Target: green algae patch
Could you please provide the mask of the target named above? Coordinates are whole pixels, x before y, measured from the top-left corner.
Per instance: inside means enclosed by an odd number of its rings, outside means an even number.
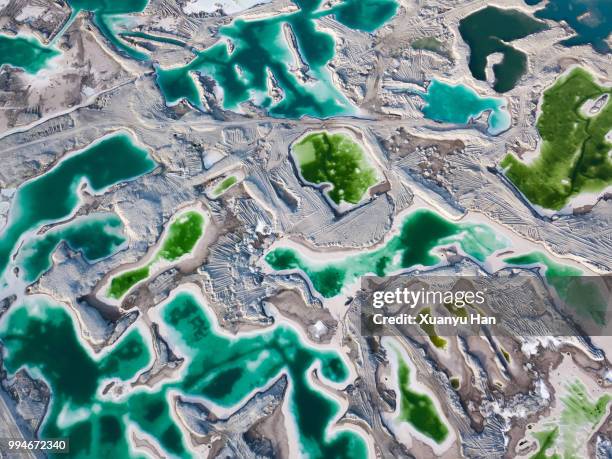
[[[578,380],[565,385],[566,394],[559,399],[563,407],[558,419],[547,420],[544,425],[551,428],[533,434],[538,441],[539,448],[536,454],[532,455],[530,459],[547,459],[583,457],[583,450],[587,440],[592,436],[593,432],[606,414],[612,398],[611,394],[605,394],[594,400],[589,394],[585,385]],[[548,455],[548,450],[552,450],[552,455]]]
[[[341,260],[330,262],[320,262],[306,258],[293,249],[281,247],[274,248],[265,255],[265,261],[273,269],[278,271],[289,270],[301,270],[307,277],[315,290],[325,298],[331,298],[340,294],[345,286],[353,283],[366,274],[374,274],[378,276],[386,276],[404,270],[417,267],[434,267],[443,260],[433,251],[440,246],[456,245],[469,257],[479,262],[483,262],[497,250],[508,247],[508,242],[495,234],[493,230],[486,225],[467,223],[457,223],[447,220],[437,213],[427,209],[419,209],[406,216],[401,226],[399,234],[394,236],[380,249],[366,251],[362,254],[349,256]]]
[[[426,333],[429,339],[435,347],[441,349],[445,349],[447,345],[447,341],[443,338],[438,335],[433,324],[425,323],[419,323],[420,328]],[[431,316],[431,308],[425,307],[420,310],[418,318],[420,322],[424,316]]]
[[[77,218],[72,222],[50,230],[43,234],[27,241],[22,247],[19,252],[17,264],[23,271],[23,278],[29,283],[35,282],[42,274],[50,269],[52,265],[52,255],[63,241],[71,250],[80,252],[87,262],[93,263],[114,254],[127,240],[123,233],[123,226],[119,217],[114,214],[93,214]]]
[[[601,86],[596,83],[592,75],[582,68],[575,68],[568,74],[559,78],[554,84],[544,92],[540,115],[537,122],[537,128],[542,140],[539,154],[532,163],[526,164],[511,154],[507,155],[501,163],[507,177],[531,203],[546,209],[561,210],[571,198],[585,192],[598,193],[612,184],[612,162],[610,155],[612,144],[605,137],[612,128],[612,88]],[[586,116],[581,113],[581,108],[587,101],[607,95],[608,102],[593,116]]]
[[[468,316],[467,306],[458,306],[453,303],[448,302],[444,302],[443,305],[447,311],[453,315],[453,316],[458,317],[467,318]]]
[[[213,191],[214,196],[217,197],[224,193],[226,191],[238,182],[238,180],[236,176],[230,176],[221,181],[215,188]]]
[[[584,276],[581,270],[570,266],[554,262],[541,252],[534,252],[522,255],[506,258],[502,260],[509,265],[530,267],[528,266],[542,267],[544,271],[544,277],[548,285],[552,287],[562,301],[577,312],[580,316],[588,318],[598,325],[606,325],[607,304],[605,296],[597,282],[597,277]]]
[[[554,262],[542,252],[532,252],[529,253],[504,259],[504,262],[511,265],[542,265],[545,269],[545,275],[548,280],[553,280],[557,277],[581,276],[582,271],[574,267]]]
[[[606,413],[608,405],[612,399],[612,395],[608,394],[603,395],[596,400],[590,398],[586,388],[580,381],[575,381],[567,386],[567,395],[561,399],[564,409],[561,414],[560,422],[562,433],[561,444],[562,442],[564,453],[564,457],[577,457],[579,453],[578,449],[582,446],[579,442],[577,436],[578,430],[583,429],[592,430],[601,420]]]
[[[596,425],[606,413],[607,406],[612,399],[612,395],[606,394],[593,402],[588,395],[586,388],[580,381],[575,381],[567,386],[567,395],[562,400],[565,408],[560,419],[567,425],[585,423]]]
[[[61,54],[59,51],[53,47],[44,45],[39,41],[33,37],[21,36],[16,36],[12,37],[0,34],[0,67],[5,64],[17,68],[22,68],[28,73],[35,74],[46,67],[50,59]]]
[[[107,295],[112,298],[118,299],[125,295],[133,286],[139,282],[148,278],[150,274],[150,266],[146,266],[144,267],[128,271],[120,275],[113,278],[110,285]]]
[[[39,433],[42,438],[70,438],[70,456],[81,458],[142,458],[132,443],[130,429],[135,427],[155,440],[163,457],[195,458],[203,455],[190,447],[191,437],[179,424],[174,411],[174,399],[177,395],[185,399],[203,400],[230,412],[237,410],[255,393],[264,390],[285,374],[290,382],[285,394],[288,409],[285,418],[297,435],[293,457],[303,454],[312,458],[367,458],[367,446],[363,437],[353,430],[332,428],[341,414],[341,406],[324,387],[346,384],[351,371],[337,350],[315,347],[303,341],[298,331],[288,324],[280,324],[262,332],[232,335],[221,331],[212,313],[191,290],[184,289],[173,294],[168,301],[152,310],[161,335],[184,361],[178,377],[160,380],[151,387],[131,386],[131,381],[150,368],[152,355],[150,330],[143,326],[133,326],[101,355],[88,350],[79,336],[77,322],[64,308],[40,297],[28,299],[28,304],[16,304],[0,320],[0,339],[4,345],[3,365],[11,375],[23,368],[35,371],[46,381],[51,390],[51,400]],[[104,392],[110,378],[129,390]],[[315,387],[311,382],[315,365],[319,381]]]
[[[331,184],[331,188],[324,192],[337,206],[343,203],[358,204],[363,198],[368,189],[377,182],[377,175],[375,169],[371,167],[365,156],[364,149],[348,135],[343,133],[329,133],[324,131],[307,135],[291,147],[292,154],[298,166],[301,177],[310,184],[317,185]]]
[[[0,234],[0,275],[2,275],[10,260],[11,255],[26,233],[37,230],[44,225],[63,221],[71,216],[80,204],[80,187],[86,183],[93,194],[99,195],[115,184],[130,181],[153,170],[156,165],[146,149],[136,144],[134,139],[130,134],[121,131],[101,138],[85,148],[63,158],[46,172],[22,184],[17,190],[12,200],[8,222]]]
[[[398,352],[398,382],[400,394],[399,395],[399,411],[398,420],[406,422],[412,426],[419,432],[439,444],[443,443],[449,435],[449,431],[445,423],[439,415],[435,405],[431,398],[425,394],[417,392],[411,388],[410,377],[410,368]]]
[[[197,210],[190,210],[180,214],[170,221],[167,231],[162,240],[160,247],[151,260],[144,266],[124,272],[112,278],[106,296],[117,300],[121,298],[133,287],[150,276],[155,267],[168,266],[185,256],[190,254],[204,234],[205,220],[203,214]]]
[[[559,433],[559,428],[555,427],[554,429],[534,433],[533,435],[536,439],[540,447],[539,448],[536,454],[532,455],[529,459],[562,459],[558,454],[554,453],[550,456],[545,453],[554,445],[558,437]]]
[[[158,255],[159,258],[168,261],[174,261],[183,256],[191,252],[203,234],[204,222],[204,218],[201,213],[194,211],[190,211],[177,218],[170,226],[165,240]]]
[[[537,20],[518,10],[500,8],[493,6],[487,6],[460,20],[459,31],[463,39],[470,48],[469,68],[474,78],[486,82],[486,69],[488,56],[494,53],[500,53],[504,56],[501,62],[493,65],[493,72],[495,76],[494,89],[502,93],[513,89],[518,81],[527,69],[527,55],[508,43],[549,28],[544,22]]]

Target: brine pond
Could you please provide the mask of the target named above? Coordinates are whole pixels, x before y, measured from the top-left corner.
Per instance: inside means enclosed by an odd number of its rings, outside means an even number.
[[[78,208],[81,200],[79,190],[85,184],[92,194],[102,194],[112,186],[119,183],[132,180],[151,171],[156,165],[145,148],[137,144],[133,136],[126,132],[120,131],[101,138],[83,149],[66,155],[62,158],[45,173],[22,184],[16,191],[12,199],[7,223],[0,233],[0,277],[6,269],[12,254],[22,240],[47,225],[69,219]]]
[[[204,75],[213,79],[221,95],[224,109],[240,111],[240,104],[249,101],[276,117],[298,118],[305,116],[324,118],[340,115],[356,115],[357,109],[336,86],[327,65],[334,56],[336,43],[333,33],[320,29],[316,21],[329,15],[346,27],[365,32],[374,32],[394,16],[399,5],[397,0],[343,0],[328,8],[320,8],[323,0],[296,0],[297,11],[251,20],[237,19],[219,29],[219,42],[201,51],[194,50],[195,57],[189,63],[156,68],[157,85],[169,106],[184,100],[196,107],[202,108],[203,92],[196,74]],[[149,0],[133,0],[122,2],[83,0],[68,0],[72,13],[62,28],[47,46],[32,38],[0,37],[0,62],[23,68],[30,73],[35,73],[45,67],[51,57],[60,53],[54,46],[81,11],[91,12],[94,24],[115,49],[134,59],[143,61],[150,60],[149,54],[128,41],[135,38],[167,43],[184,47],[185,43],[179,40],[126,30],[126,15],[144,11]]]
[[[398,271],[418,266],[433,267],[441,262],[440,257],[433,253],[435,248],[445,245],[457,244],[467,255],[481,262],[497,250],[507,247],[509,242],[494,233],[492,229],[484,225],[467,223],[455,223],[428,209],[417,209],[403,220],[399,234],[395,235],[383,247],[357,255],[347,255],[343,260],[321,262],[305,258],[292,248],[276,247],[265,256],[266,263],[275,270],[301,270],[310,280],[315,290],[325,298],[331,298],[340,294],[346,285],[354,284],[361,276],[371,273],[382,277]]]
[[[0,66],[5,65],[9,65],[16,68],[23,68],[27,73],[34,74],[45,68],[52,58],[60,55],[60,51],[51,46],[46,46],[33,37],[27,36],[10,36],[0,34]]]
[[[373,167],[362,146],[347,133],[323,131],[308,133],[291,146],[291,156],[298,170],[301,180],[320,189],[324,187],[324,193],[337,207],[343,203],[356,204],[361,202],[368,189],[379,181],[378,174]]]
[[[335,86],[326,64],[334,57],[336,43],[333,35],[318,28],[316,20],[332,14],[339,23],[354,29],[371,32],[386,23],[396,12],[398,4],[395,0],[344,0],[327,9],[319,9],[322,0],[300,0],[295,2],[299,9],[294,12],[253,20],[236,19],[230,24],[220,28],[219,33],[222,40],[207,49],[197,53],[192,61],[184,65],[157,69],[157,82],[167,103],[172,105],[184,100],[197,107],[202,107],[201,89],[195,77],[195,73],[206,75],[215,80],[223,95],[223,105],[225,109],[238,110],[240,104],[249,100],[268,111],[271,116],[297,118],[307,115],[322,118],[338,115],[352,115],[356,110],[350,102]],[[301,68],[309,83],[302,83],[289,67]],[[284,96],[279,100],[273,99],[269,93],[271,86],[277,86]]]
[[[543,2],[543,0],[524,0],[529,5],[543,5],[543,7],[535,12],[535,17],[568,23],[576,34],[560,42],[564,45],[569,47],[586,44],[591,44],[596,51],[602,54],[611,53],[611,49],[608,40],[612,31],[612,8],[609,0],[568,0]]]
[[[544,22],[538,20],[519,10],[498,8],[494,6],[487,6],[462,19],[459,24],[459,31],[462,38],[470,48],[469,68],[475,79],[486,81],[487,58],[494,53],[501,53],[503,57],[500,63],[494,64],[492,68],[495,78],[493,88],[497,91],[502,93],[513,89],[527,68],[527,55],[510,44],[514,41],[549,28]]]
[[[405,423],[409,425],[412,431],[411,435],[415,433],[419,436],[423,436],[422,440],[429,443],[433,448],[444,444],[448,444],[447,440],[452,440],[451,429],[441,410],[434,401],[433,395],[423,390],[417,380],[417,372],[406,353],[402,350],[400,342],[386,337],[381,341],[387,352],[391,363],[392,377],[394,381],[394,389],[398,395],[398,401],[392,422],[396,426],[400,426]],[[397,431],[396,436],[402,436]]]
[[[501,264],[501,268],[510,267],[524,268],[537,272],[563,303],[586,319],[589,325],[606,325],[607,298],[600,285],[593,282],[587,271],[565,263],[554,261],[551,256],[539,251],[527,252],[523,251],[499,260],[495,256],[503,249],[513,249],[511,241],[487,224],[464,222],[454,222],[427,208],[420,208],[408,214],[399,224],[399,232],[377,248],[342,253],[342,256],[319,255],[315,252],[307,255],[295,244],[288,245],[280,241],[270,249],[263,258],[270,270],[282,272],[301,272],[317,293],[326,300],[347,293],[347,289],[365,275],[388,276],[417,268],[421,272],[440,266],[445,263],[435,249],[453,246],[463,255],[483,266]],[[437,347],[445,347],[435,334],[429,334],[432,341]]]
[[[263,390],[283,375],[288,378],[289,386],[285,393],[286,421],[292,424],[298,438],[292,444],[299,447],[299,451],[292,451],[294,458],[299,452],[310,458],[365,458],[369,452],[365,440],[357,431],[332,425],[342,407],[326,387],[340,388],[346,384],[351,373],[346,363],[337,351],[307,344],[289,323],[281,323],[260,332],[230,335],[220,330],[213,315],[194,288],[183,287],[162,304],[155,307],[154,320],[160,327],[160,334],[172,347],[173,352],[184,360],[177,377],[164,379],[149,388],[133,383],[140,373],[149,369],[153,358],[151,338],[147,327],[134,325],[116,342],[101,354],[94,354],[80,338],[77,322],[65,306],[52,302],[48,297],[30,296],[22,305],[15,305],[1,318],[0,337],[4,345],[4,366],[11,375],[23,368],[44,379],[51,389],[51,401],[40,431],[41,438],[70,438],[70,457],[96,458],[105,457],[129,458],[146,456],[132,446],[129,438],[134,431],[152,440],[165,457],[201,457],[188,444],[190,436],[179,427],[174,405],[176,396],[232,411],[245,403],[255,392]],[[116,387],[130,388],[120,393],[104,389],[112,379]],[[318,368],[319,383],[315,387],[311,381],[314,365]]]
[[[21,277],[29,284],[35,282],[44,273],[52,267],[52,255],[61,243],[65,243],[70,249],[81,253],[87,262],[94,263],[114,254],[128,242],[123,230],[123,224],[120,218],[112,213],[101,213],[79,217],[69,223],[57,226],[43,234],[33,237],[25,242],[18,252],[16,264],[22,272]]]
[[[52,58],[60,55],[61,51],[55,45],[81,11],[93,12],[93,21],[100,31],[116,48],[130,57],[139,60],[148,60],[148,55],[130,46],[124,41],[119,38],[113,27],[116,22],[120,22],[126,14],[141,12],[146,8],[149,0],[134,0],[115,2],[108,0],[67,0],[71,10],[71,14],[60,30],[49,44],[44,44],[37,38],[33,36],[11,36],[4,34],[0,34],[0,66],[7,64],[13,67],[24,69],[27,73],[35,74],[47,67]]]
[[[441,122],[461,124],[467,124],[472,120],[488,112],[487,132],[492,135],[497,135],[511,127],[511,119],[505,99],[496,97],[483,97],[471,88],[464,85],[454,85],[433,79],[429,84],[426,92],[418,91],[411,91],[423,98],[425,102],[422,112],[426,118]]]
[[[177,262],[182,258],[190,254],[204,233],[205,216],[198,210],[190,210],[179,213],[168,224],[168,229],[162,237],[159,248],[150,260],[143,266],[125,271],[112,277],[106,293],[107,297],[116,300],[120,299],[137,284],[151,277],[155,271],[159,273],[160,269],[166,269],[172,264]]]

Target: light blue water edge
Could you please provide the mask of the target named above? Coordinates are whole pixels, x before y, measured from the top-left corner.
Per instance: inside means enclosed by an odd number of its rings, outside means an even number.
[[[426,92],[415,90],[409,90],[410,93],[415,94],[422,98],[426,104],[420,109],[426,118],[443,123],[450,123],[467,125],[485,112],[489,112],[487,133],[491,135],[498,135],[511,127],[511,116],[508,110],[506,99],[498,97],[487,97],[481,96],[473,89],[466,85],[460,84],[452,85],[433,78],[427,87]]]

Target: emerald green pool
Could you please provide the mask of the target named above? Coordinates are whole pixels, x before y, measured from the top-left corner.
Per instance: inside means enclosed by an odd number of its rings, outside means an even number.
[[[264,257],[265,263],[275,271],[298,270],[307,277],[315,291],[325,298],[332,298],[343,293],[345,287],[352,285],[365,275],[389,276],[406,269],[435,267],[443,260],[433,252],[439,247],[455,245],[470,258],[480,263],[486,263],[489,257],[499,250],[510,247],[510,242],[487,225],[470,223],[455,223],[428,209],[418,209],[406,216],[401,225],[399,234],[392,237],[382,247],[357,254],[334,259],[326,258],[322,261],[303,255],[297,249],[280,245],[270,250]],[[607,305],[599,285],[581,270],[565,264],[557,263],[541,252],[532,252],[504,258],[503,262],[508,266],[525,267],[542,267],[546,283],[554,289],[560,299],[584,317],[598,325],[606,325]],[[435,334],[435,328],[425,329],[435,346],[444,347],[444,342]],[[453,314],[458,312],[449,306],[449,311]]]
[[[331,189],[327,189],[325,193],[337,206],[342,202],[357,204],[361,201],[369,187],[377,183],[376,171],[372,168],[365,156],[364,149],[349,136],[343,133],[329,133],[325,131],[309,134],[291,146],[291,152],[303,179],[315,185],[331,184]]]
[[[123,227],[121,219],[116,214],[92,214],[87,216],[80,217],[69,223],[52,229],[41,235],[30,239],[20,248],[16,263],[23,272],[22,276],[26,282],[31,283],[39,279],[42,274],[52,267],[52,256],[59,245],[64,241],[71,250],[80,252],[88,262],[95,262],[114,254],[127,240],[123,233]]]
[[[120,131],[104,137],[94,142],[87,147],[72,154],[68,154],[43,174],[24,183],[18,188],[12,200],[8,222],[0,234],[0,277],[5,270],[13,252],[26,233],[39,229],[42,225],[59,222],[68,218],[77,210],[80,201],[79,190],[84,183],[93,194],[102,194],[113,185],[134,179],[153,170],[156,164],[151,158],[147,150],[137,144],[131,134]]]
[[[430,397],[412,389],[410,381],[410,369],[407,363],[402,359],[398,352],[398,370],[399,400],[400,412],[397,420],[406,422],[413,426],[417,431],[439,444],[443,443],[449,435],[449,429],[439,415],[435,405]]]
[[[483,263],[486,258],[497,250],[508,246],[508,242],[495,234],[487,225],[464,223],[455,223],[430,210],[419,209],[407,216],[402,224],[400,233],[392,237],[383,247],[357,255],[348,256],[342,260],[317,263],[304,258],[295,250],[281,247],[273,249],[265,256],[265,260],[271,268],[278,271],[299,269],[309,278],[315,290],[327,299],[340,294],[345,286],[352,284],[362,276],[370,273],[380,276],[385,276],[399,271],[418,266],[431,267],[441,262],[440,257],[432,252],[435,248],[445,245],[457,244],[468,256]]]
[[[44,45],[34,37],[20,36],[11,37],[6,35],[0,34],[0,66],[5,65],[24,69],[27,73],[34,74],[38,72],[46,67],[50,59],[61,54],[56,48]]]
[[[492,66],[495,77],[494,89],[502,93],[511,90],[525,72],[527,67],[527,55],[511,45],[511,42],[544,30],[548,28],[544,22],[535,19],[517,9],[505,9],[492,6],[487,6],[462,19],[459,24],[459,31],[463,39],[470,48],[469,67],[474,78],[486,82],[486,75],[487,57],[494,53],[504,54],[501,62]]]
[[[334,55],[335,41],[332,35],[317,28],[316,19],[333,14],[335,19],[348,27],[369,32],[376,30],[394,15],[398,5],[395,0],[344,0],[330,8],[318,10],[322,0],[296,0],[298,11],[260,19],[249,20],[237,19],[230,24],[220,28],[219,35],[232,42],[232,52],[224,40],[197,54],[195,58],[187,64],[170,68],[157,68],[157,83],[168,104],[173,105],[184,99],[196,107],[201,107],[201,95],[194,77],[196,72],[213,78],[223,93],[223,105],[225,109],[238,110],[240,104],[249,100],[268,111],[271,116],[299,118],[305,115],[322,118],[338,115],[349,115],[355,112],[354,107],[335,86],[327,65]],[[295,60],[282,28],[288,26],[294,36],[301,59],[308,67],[307,73],[311,80],[305,85],[288,68]],[[272,74],[276,83],[283,92],[283,99],[275,102],[268,94],[269,77],[268,70]]]
[[[44,297],[29,297],[25,304],[13,306],[2,318],[0,324],[0,339],[5,347],[4,367],[12,374],[24,367],[43,378],[52,390],[51,402],[40,431],[41,438],[70,438],[70,457],[81,458],[115,457],[120,458],[145,457],[129,447],[128,424],[155,439],[166,457],[197,457],[187,446],[187,440],[170,411],[173,404],[171,397],[177,394],[228,408],[240,406],[256,391],[261,390],[285,373],[291,381],[284,398],[291,416],[287,419],[296,429],[300,451],[309,458],[363,458],[367,456],[367,447],[364,439],[352,430],[327,431],[340,410],[339,404],[321,388],[315,388],[310,382],[313,365],[321,366],[318,375],[322,385],[344,383],[349,375],[348,367],[336,351],[317,349],[304,342],[291,326],[282,324],[261,332],[231,336],[220,331],[210,311],[188,290],[177,292],[168,302],[157,307],[161,333],[176,354],[185,360],[178,378],[165,379],[149,390],[136,386],[119,396],[103,395],[102,390],[110,377],[122,385],[150,367],[152,354],[149,333],[146,328],[133,326],[102,355],[95,355],[86,349],[78,337],[76,321],[64,308]]]
[[[188,211],[179,215],[175,220],[171,222],[167,233],[164,237],[160,248],[151,261],[144,266],[139,268],[127,271],[112,278],[107,294],[108,298],[119,299],[122,297],[137,283],[149,277],[153,265],[157,262],[162,262],[171,263],[191,252],[204,233],[204,225],[205,221],[203,215],[198,211]]]

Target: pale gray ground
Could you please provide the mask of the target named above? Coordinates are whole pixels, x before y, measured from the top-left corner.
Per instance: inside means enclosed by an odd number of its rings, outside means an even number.
[[[366,248],[380,242],[392,227],[397,214],[411,205],[415,192],[453,215],[477,210],[523,237],[541,243],[556,255],[570,256],[608,274],[612,269],[612,202],[605,198],[581,212],[552,219],[538,216],[499,175],[497,165],[506,152],[536,150],[539,138],[534,126],[539,95],[569,64],[585,64],[601,79],[611,81],[612,57],[596,54],[587,46],[569,49],[553,44],[567,33],[552,22],[550,30],[517,43],[529,56],[529,72],[508,96],[513,120],[513,128],[497,137],[488,137],[483,119],[466,128],[423,120],[416,98],[397,91],[412,83],[421,85],[433,77],[470,84],[484,94],[494,94],[486,83],[473,81],[468,72],[466,46],[458,37],[457,20],[488,2],[402,2],[397,17],[373,35],[353,31],[326,17],[319,27],[333,30],[339,40],[333,66],[337,83],[362,111],[361,118],[283,120],[268,117],[247,106],[245,116],[222,110],[213,93],[207,90],[204,113],[183,104],[167,108],[155,83],[152,65],[137,63],[118,54],[84,15],[78,18],[61,41],[65,59],[75,63],[48,76],[48,89],[30,83],[21,71],[0,68],[0,222],[5,222],[11,191],[24,181],[45,171],[61,156],[117,129],[128,129],[151,150],[160,167],[140,180],[116,186],[102,196],[88,196],[79,214],[105,210],[117,211],[133,236],[124,252],[92,265],[62,246],[55,255],[55,266],[30,291],[46,292],[78,309],[86,333],[97,349],[110,342],[141,312],[163,300],[175,286],[192,281],[202,287],[221,324],[234,332],[270,323],[263,306],[269,302],[299,324],[312,340],[345,342],[359,377],[345,398],[350,402],[344,421],[359,424],[374,438],[379,457],[431,457],[432,450],[414,438],[410,451],[391,434],[381,414],[392,411],[398,395],[381,384],[380,376],[389,363],[378,339],[366,339],[359,334],[358,299],[347,299],[347,317],[333,316],[300,275],[261,275],[261,257],[273,241],[284,235],[318,249]],[[502,337],[467,337],[452,340],[452,358],[445,357],[421,337],[404,340],[422,381],[435,393],[458,438],[443,457],[513,457],[528,425],[547,415],[557,391],[547,376],[559,364],[562,353],[569,353],[591,382],[610,392],[610,362],[606,353],[583,340],[561,339],[532,356],[521,351],[521,343],[510,335]],[[385,186],[364,205],[337,216],[318,191],[301,185],[288,158],[288,145],[309,129],[349,127],[360,132],[385,174]],[[105,275],[123,264],[137,261],[157,239],[168,219],[182,206],[199,200],[211,214],[216,232],[195,264],[167,271],[130,294],[119,310],[93,299]],[[287,457],[280,404],[287,382],[282,379],[227,420],[197,422],[205,413],[190,403],[176,407],[198,438],[212,441],[211,457]],[[201,49],[215,42],[210,32],[231,19],[223,15],[186,16],[176,1],[153,0],[144,15],[135,15],[143,31],[176,35]],[[4,379],[0,406],[0,438],[17,432],[29,439],[44,413],[44,389],[25,377],[20,386],[41,392],[15,392],[16,382]],[[30,30],[47,39],[60,28],[69,11],[55,3],[32,0],[12,0],[0,12],[0,31]],[[239,171],[246,179],[217,200],[208,199],[206,190],[220,175]],[[588,449],[599,457],[611,457],[611,416],[589,440]],[[188,61],[190,53],[175,47],[158,44],[150,45],[155,62],[165,65]],[[140,382],[144,383],[173,365],[172,344],[158,342],[156,367]],[[412,49],[408,43],[420,37],[437,37],[448,51],[440,54]],[[49,10],[44,19],[23,23],[13,20],[23,8],[43,3]],[[287,0],[254,7],[248,14],[271,12],[293,4]],[[463,260],[452,272],[471,273],[475,267]],[[449,376],[458,374],[464,382],[459,390],[451,389]],[[544,400],[535,389],[543,383],[553,397]],[[511,366],[500,357],[500,345],[511,355]],[[527,8],[521,0],[506,0],[503,5]],[[320,320],[328,330],[320,335],[313,327]],[[547,324],[533,323],[546,336]],[[223,159],[205,168],[211,157]]]

